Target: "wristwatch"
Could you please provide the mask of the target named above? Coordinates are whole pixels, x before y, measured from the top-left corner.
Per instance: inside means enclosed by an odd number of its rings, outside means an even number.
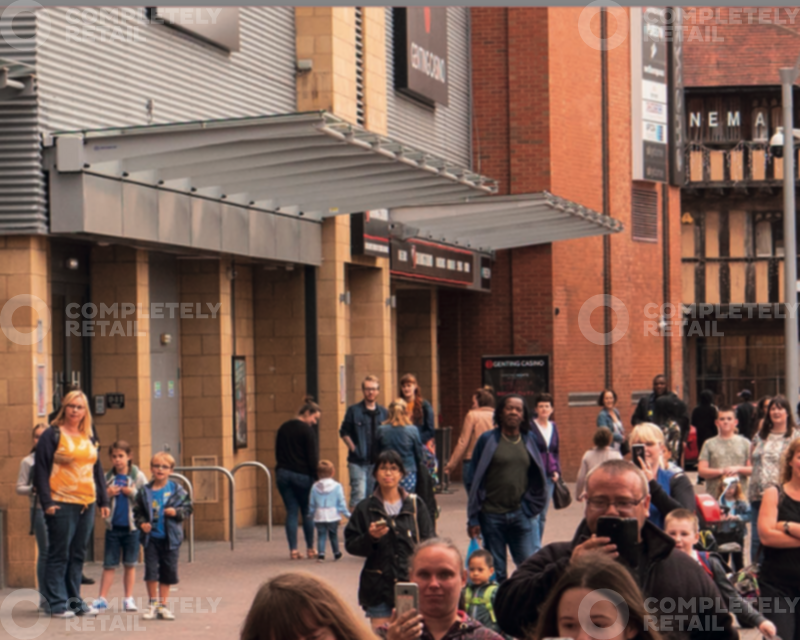
[[[788,521],[784,521],[783,527],[784,531],[786,534],[791,536],[790,529],[790,522]]]

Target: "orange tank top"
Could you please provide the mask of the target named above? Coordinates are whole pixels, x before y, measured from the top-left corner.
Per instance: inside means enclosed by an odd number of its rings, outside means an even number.
[[[93,474],[93,468],[98,456],[97,448],[88,437],[82,435],[74,436],[67,435],[62,430],[56,454],[73,458],[69,464],[58,464],[54,461],[51,472],[50,483],[51,494],[54,502],[89,505],[96,501],[96,489]]]

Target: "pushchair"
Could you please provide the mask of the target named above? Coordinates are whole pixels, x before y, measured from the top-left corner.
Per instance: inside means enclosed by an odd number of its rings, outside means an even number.
[[[744,539],[746,535],[746,523],[738,519],[723,519],[722,511],[717,500],[711,494],[697,494],[696,499],[696,509],[699,521],[700,537],[699,550],[710,551],[725,554],[742,552]]]

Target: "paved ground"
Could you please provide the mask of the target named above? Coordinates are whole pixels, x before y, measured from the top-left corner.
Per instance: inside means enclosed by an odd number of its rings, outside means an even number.
[[[24,601],[13,606],[13,618],[8,615],[9,604],[18,601],[19,592],[0,590],[0,638],[40,638],[45,639],[84,636],[95,638],[136,638],[147,632],[148,639],[184,638],[218,640],[236,639],[243,620],[259,585],[270,577],[286,571],[310,571],[335,584],[348,603],[358,611],[356,592],[362,560],[345,555],[339,562],[289,561],[283,526],[275,528],[272,542],[267,544],[265,527],[239,530],[236,550],[232,552],[228,543],[197,542],[195,563],[186,563],[186,547],[180,571],[181,582],[171,595],[177,599],[175,622],[142,621],[139,615],[113,612],[95,619],[81,618],[70,621],[39,619],[34,604]],[[452,494],[438,496],[443,513],[439,523],[439,534],[453,539],[465,552],[468,542],[465,528],[466,514],[464,489],[457,485]],[[575,503],[562,512],[550,509],[544,542],[570,539],[582,515],[583,504]],[[95,563],[86,565],[86,573],[99,581],[102,565]],[[144,585],[138,580],[134,596],[146,605]],[[111,598],[122,598],[121,584],[117,582],[112,589]],[[96,597],[97,585],[85,588],[84,597]],[[759,635],[748,632],[744,638],[754,640]]]

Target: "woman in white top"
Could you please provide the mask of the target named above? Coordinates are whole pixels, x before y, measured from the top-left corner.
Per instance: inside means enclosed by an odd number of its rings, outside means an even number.
[[[597,466],[610,459],[622,459],[620,452],[613,448],[612,433],[607,427],[599,427],[595,432],[593,438],[594,448],[585,452],[581,464],[576,483],[576,497],[579,501],[583,500],[586,480],[589,472]]]

